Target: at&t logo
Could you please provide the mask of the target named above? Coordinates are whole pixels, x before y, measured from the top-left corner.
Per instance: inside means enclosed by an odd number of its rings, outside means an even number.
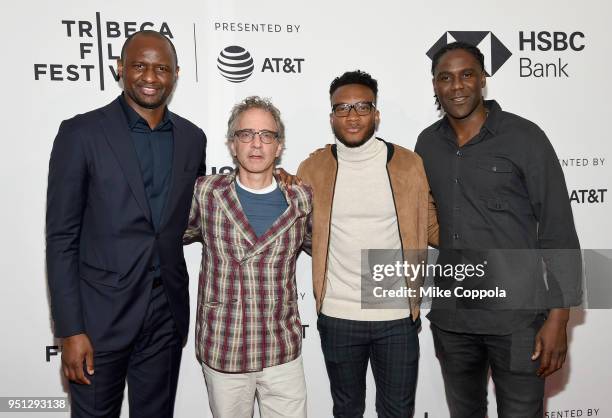
[[[220,52],[217,61],[217,67],[221,75],[227,80],[233,83],[245,82],[256,70],[256,63],[251,53],[242,46],[233,45],[225,48]],[[305,58],[271,57],[265,57],[261,66],[259,72],[264,73],[272,73],[297,74],[302,73],[303,65]]]
[[[228,46],[220,52],[217,62],[217,67],[224,78],[231,82],[236,83],[244,81],[250,77],[254,69],[254,62],[249,52],[241,46]]]

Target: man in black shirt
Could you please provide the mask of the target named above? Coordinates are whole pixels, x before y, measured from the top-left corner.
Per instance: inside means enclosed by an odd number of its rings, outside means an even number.
[[[486,83],[483,54],[473,45],[456,42],[442,48],[432,59],[433,84],[437,101],[445,113],[445,117],[424,130],[418,138],[415,150],[422,158],[437,207],[440,227],[440,264],[470,261],[479,252],[498,262],[488,265],[488,284],[507,288],[509,296],[482,303],[463,302],[453,291],[453,297],[434,299],[429,316],[437,355],[440,361],[452,418],[485,417],[487,408],[487,377],[490,366],[495,384],[499,417],[541,417],[543,413],[544,378],[562,367],[567,349],[566,326],[569,316],[569,307],[580,303],[579,259],[578,251],[560,254],[559,249],[578,249],[579,245],[564,177],[552,146],[540,128],[532,122],[502,110],[495,101],[483,101],[482,91]],[[462,282],[436,277],[436,285],[445,288],[469,287],[481,288],[485,282]],[[544,285],[539,252],[544,251],[548,285]]]

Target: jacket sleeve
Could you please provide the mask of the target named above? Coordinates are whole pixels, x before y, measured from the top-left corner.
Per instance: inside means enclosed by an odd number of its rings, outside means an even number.
[[[200,131],[201,135],[202,147],[202,152],[201,161],[199,166],[197,175],[198,177],[207,175],[206,174],[206,152],[207,138],[205,134],[201,129]]]
[[[202,242],[202,206],[200,201],[202,197],[201,186],[201,179],[197,179],[194,190],[187,228],[183,236],[183,244],[186,245],[196,242]]]
[[[439,247],[439,226],[437,216],[437,208],[430,188],[422,159],[417,152],[419,163],[420,176],[422,177],[425,191],[427,194],[427,223],[428,245],[435,247]]]
[[[55,336],[59,338],[84,333],[85,329],[80,292],[79,263],[79,250],[82,221],[87,201],[88,177],[87,163],[83,149],[82,138],[78,131],[71,127],[71,121],[63,121],[53,144],[49,165],[46,219],[46,252],[47,274],[51,303],[51,308],[55,326]]]
[[[306,234],[301,248],[308,254],[312,256],[312,218],[313,214],[311,210],[308,216]],[[309,182],[309,179],[303,177],[307,175],[305,167],[304,169],[305,162],[302,162],[298,168],[296,175],[299,178],[306,184],[312,187]],[[314,191],[312,191],[311,196],[314,197]]]
[[[437,208],[430,189],[429,189],[428,194],[428,244],[433,247],[439,247],[439,226],[437,218]]]

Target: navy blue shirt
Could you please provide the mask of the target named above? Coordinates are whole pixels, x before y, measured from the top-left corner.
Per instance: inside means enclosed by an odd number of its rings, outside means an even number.
[[[138,158],[146,194],[151,212],[152,219],[155,230],[159,229],[162,215],[170,187],[173,155],[173,125],[167,108],[160,124],[152,130],[148,124],[126,101],[122,93],[119,100],[126,115],[131,136]],[[153,256],[152,265],[155,269],[155,277],[160,277],[160,256],[156,250]]]
[[[170,187],[173,155],[173,123],[166,108],[162,121],[152,130],[146,121],[134,110],[127,103],[123,95],[120,95],[120,102],[125,112],[130,130],[130,134],[138,157],[146,193],[151,211],[152,219],[156,230],[158,230],[161,220],[163,210]]]
[[[282,214],[287,209],[288,204],[283,193],[278,187],[269,193],[259,194],[253,193],[248,191],[243,188],[236,181],[236,190],[240,203],[247,218],[257,237],[261,237],[273,224]]]

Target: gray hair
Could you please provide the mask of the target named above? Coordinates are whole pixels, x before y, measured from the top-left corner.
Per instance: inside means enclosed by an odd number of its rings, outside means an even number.
[[[278,140],[280,143],[284,142],[285,136],[285,126],[281,119],[280,111],[274,106],[269,98],[262,98],[258,96],[249,96],[242,101],[236,104],[232,109],[230,117],[228,121],[228,128],[226,136],[228,140],[232,140],[234,137],[236,124],[239,116],[246,111],[250,109],[260,109],[269,112],[276,122],[278,134]]]

